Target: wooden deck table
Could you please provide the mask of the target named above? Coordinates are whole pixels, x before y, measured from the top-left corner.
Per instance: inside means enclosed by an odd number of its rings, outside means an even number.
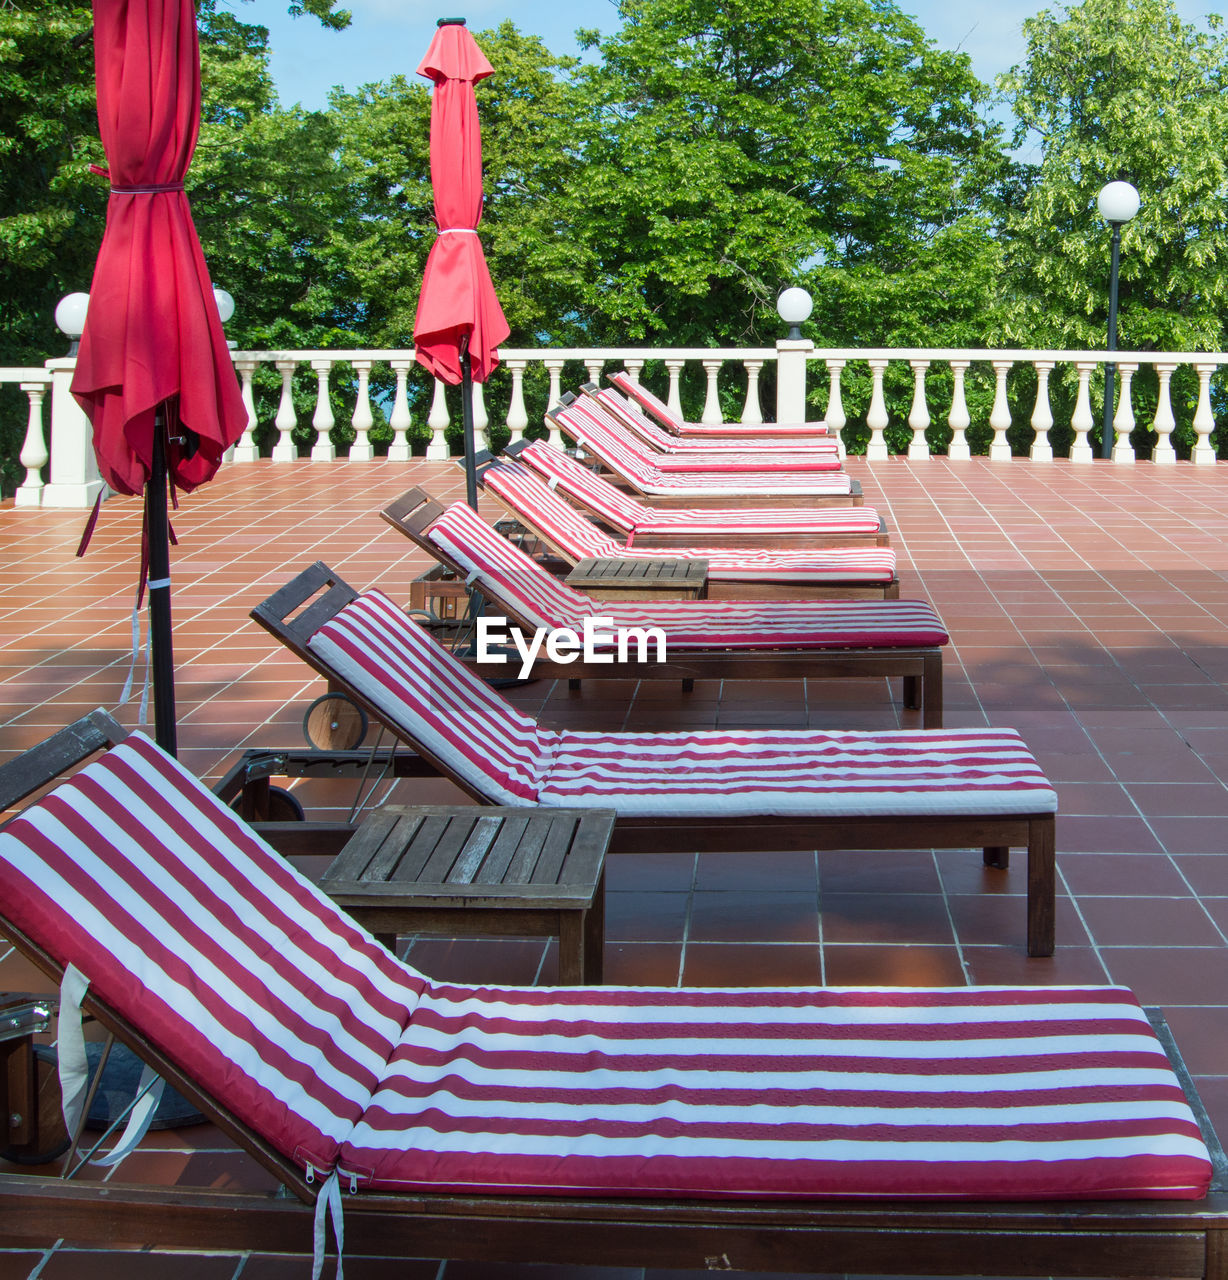
[[[666,598],[703,599],[707,597],[708,560],[703,558],[688,559],[669,557],[642,558],[602,557],[584,559],[575,566],[565,579],[569,586],[592,594],[600,598],[649,600]]]
[[[558,937],[560,982],[568,984],[601,983],[604,936],[604,861],[615,821],[613,810],[555,810],[517,807],[388,805],[370,814],[321,877],[320,887],[389,946],[398,935]]]

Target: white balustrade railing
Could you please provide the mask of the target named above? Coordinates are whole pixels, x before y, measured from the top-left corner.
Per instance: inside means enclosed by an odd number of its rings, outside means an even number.
[[[49,449],[43,416],[43,404],[52,384],[51,372],[41,368],[0,367],[0,384],[14,384],[26,395],[28,406],[26,427],[19,455],[20,464],[27,474],[15,494],[15,503],[19,506],[40,506],[45,486],[41,472],[50,460]]]
[[[796,421],[817,416],[807,408],[808,389],[826,384],[825,421],[844,447],[850,395],[864,408],[867,458],[886,459],[895,448],[920,462],[934,455],[935,428],[950,428],[946,457],[956,462],[970,458],[969,429],[989,428],[989,458],[1006,462],[1013,456],[1008,431],[1025,425],[1033,433],[1027,455],[1036,463],[1054,459],[1054,385],[1061,385],[1071,464],[1093,462],[1091,379],[1111,361],[1119,372],[1113,424],[1112,459],[1120,465],[1137,461],[1130,436],[1137,423],[1131,392],[1143,370],[1155,371],[1148,397],[1156,405],[1142,425],[1154,434],[1150,462],[1174,465],[1172,383],[1179,370],[1188,369],[1198,378],[1191,459],[1197,465],[1215,463],[1212,377],[1228,360],[1226,353],[900,348],[816,349],[808,340],[784,339],[773,348],[721,349],[688,348],[504,349],[494,380],[498,402],[508,405],[502,423],[514,443],[579,383],[622,368],[637,380],[651,361],[666,370],[666,402],[682,417],[684,373],[702,371],[702,422],[722,421],[722,395],[736,394],[741,422],[769,427],[760,398],[761,373],[775,366],[775,421]],[[275,428],[273,462],[299,461],[304,427],[315,436],[307,455],[314,462],[335,462],[338,451],[330,438],[340,407],[354,430],[348,461],[362,463],[376,456],[371,430],[386,425],[391,434],[388,457],[406,461],[425,434],[426,459],[446,459],[450,453],[446,432],[452,422],[444,383],[431,381],[410,349],[235,351],[233,357],[248,415],[247,430],[229,456],[237,464],[260,457],[255,435],[262,426]],[[0,369],[0,381],[16,382],[29,397],[29,425],[20,460],[28,473],[16,499],[23,505],[78,505],[98,488],[90,459],[66,461],[57,484],[57,449],[83,449],[80,423],[57,432],[58,414],[68,419],[74,408],[56,380],[52,401],[51,486],[41,484],[49,452],[42,424],[42,399],[55,378],[67,383],[72,361],[49,361],[46,370]],[[489,447],[489,418],[483,386],[474,386],[475,430]],[[1020,414],[1019,379],[1026,374],[1030,417]],[[258,370],[272,372],[269,389],[258,393]],[[314,378],[315,411],[304,412]],[[551,441],[563,444],[557,428],[547,422]],[[974,384],[976,421],[968,406]],[[257,405],[273,415],[260,422]]]

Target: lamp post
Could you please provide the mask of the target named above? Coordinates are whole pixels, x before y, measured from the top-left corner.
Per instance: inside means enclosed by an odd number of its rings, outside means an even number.
[[[1118,282],[1121,232],[1122,225],[1134,217],[1140,206],[1140,197],[1134,186],[1127,181],[1114,181],[1105,185],[1098,194],[1097,203],[1100,215],[1112,227],[1110,289],[1107,340],[1107,351],[1116,351],[1117,333]],[[1101,457],[1111,458],[1113,449],[1114,383],[1116,368],[1115,363],[1105,362],[1105,390],[1101,448]]]

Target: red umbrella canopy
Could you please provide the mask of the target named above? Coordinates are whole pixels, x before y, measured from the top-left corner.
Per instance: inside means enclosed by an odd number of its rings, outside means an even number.
[[[200,439],[195,450],[170,449],[168,463],[174,484],[187,491],[212,478],[224,451],[242,435],[247,418],[183,184],[197,141],[201,102],[199,54],[193,0],[93,0],[99,128],[107,156],[112,187],[72,389],[93,423],[95,449],[102,475],[115,491],[132,494],[142,491],[151,466],[154,413],[159,404],[177,395],[179,422]]]
[[[482,211],[481,134],[473,83],[493,74],[493,69],[464,25],[446,24],[439,27],[417,73],[434,81],[430,133],[430,153],[435,215],[439,233],[427,259],[414,327],[417,360],[435,376],[455,385],[461,381],[460,344],[468,336],[473,381],[483,383],[498,364],[497,348],[511,333],[494,290],[477,230]]]

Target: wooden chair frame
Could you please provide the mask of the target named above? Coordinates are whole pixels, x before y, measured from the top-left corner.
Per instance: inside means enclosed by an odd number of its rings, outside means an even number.
[[[351,1254],[475,1261],[858,1274],[1064,1276],[1228,1280],[1228,1191],[1224,1155],[1163,1021],[1157,1028],[1202,1128],[1216,1168],[1211,1191],[1202,1201],[936,1202],[889,1200],[842,1202],[723,1200],[637,1200],[598,1197],[364,1193],[346,1200],[346,1250]],[[0,1240],[9,1245],[43,1245],[60,1237],[81,1245],[310,1253],[314,1191],[303,1175],[159,1053],[128,1021],[87,993],[84,1008],[149,1063],[291,1193],[250,1193],[126,1183],[118,1175],[104,1183],[74,1183],[29,1173],[0,1173]],[[0,811],[6,810],[93,754],[122,739],[125,733],[105,713],[97,712],[0,769]],[[5,923],[8,938],[51,979],[59,981],[60,968],[43,950]]]
[[[808,649],[793,648],[744,650],[683,648],[673,647],[666,663],[628,662],[551,664],[540,658],[533,667],[536,675],[573,680],[585,678],[714,680],[731,679],[853,679],[902,678],[904,707],[922,710],[922,728],[941,728],[943,712],[943,663],[941,646]],[[387,504],[380,513],[384,520],[464,580],[469,571],[431,542],[427,531],[446,509],[417,486]],[[513,622],[532,631],[534,623],[509,608]]]
[[[1027,934],[1029,955],[1046,956],[1053,953],[1055,928],[1055,814],[1023,812],[1003,815],[934,816],[923,813],[888,817],[821,818],[760,816],[738,820],[727,816],[621,817],[616,825],[610,853],[657,853],[686,849],[708,852],[743,852],[754,849],[788,850],[982,848],[985,865],[1006,868],[1011,846],[1027,849]],[[311,635],[360,594],[319,561],[315,563],[252,610],[252,617],[336,687],[342,689],[372,717],[478,802],[491,803],[492,799],[461,778],[422,743],[406,739],[403,729],[308,647]]]

